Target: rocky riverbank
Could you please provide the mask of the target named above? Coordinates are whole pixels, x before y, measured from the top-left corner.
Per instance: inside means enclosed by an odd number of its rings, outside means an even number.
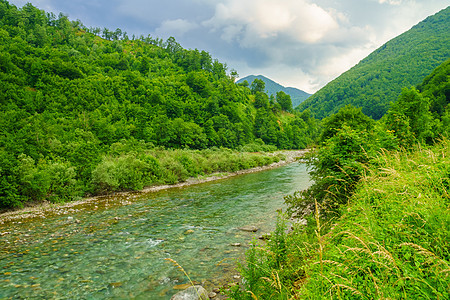
[[[135,198],[139,194],[154,192],[174,188],[179,188],[188,186],[227,178],[238,175],[258,172],[282,166],[296,161],[308,152],[308,150],[296,150],[292,151],[277,151],[271,154],[275,156],[281,153],[285,158],[284,160],[265,166],[259,167],[228,173],[214,173],[199,177],[191,178],[187,179],[186,181],[171,185],[161,185],[144,188],[144,189],[138,192],[127,192],[115,193],[113,196],[122,197],[126,199]],[[57,204],[48,202],[44,202],[17,210],[7,211],[0,213],[0,224],[10,221],[24,220],[29,218],[44,217],[48,213],[52,213],[64,210],[70,211],[73,207],[84,204],[89,203],[95,204],[96,202],[100,202],[104,199],[112,196],[111,194],[107,196],[98,196],[61,204]]]

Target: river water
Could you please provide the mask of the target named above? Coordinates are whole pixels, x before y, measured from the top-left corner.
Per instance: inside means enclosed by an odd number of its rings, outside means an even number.
[[[184,272],[166,258],[172,259],[182,266],[192,280],[200,282],[208,288],[218,285],[223,278],[235,274],[236,259],[242,256],[250,242],[265,232],[274,230],[278,208],[284,208],[283,197],[297,190],[305,189],[310,183],[305,164],[293,163],[279,168],[181,188],[175,188],[148,194],[135,194],[101,198],[94,203],[88,203],[60,210],[37,218],[0,224],[0,299],[168,299],[178,291],[173,288],[189,282]],[[256,234],[240,231],[238,227],[250,225],[260,228]],[[240,243],[242,247],[232,247],[232,243]]]

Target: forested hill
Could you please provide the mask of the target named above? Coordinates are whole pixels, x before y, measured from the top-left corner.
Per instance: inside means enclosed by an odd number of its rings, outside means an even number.
[[[308,108],[315,117],[322,118],[334,114],[341,108],[348,104],[360,107],[365,114],[376,119],[381,118],[386,112],[389,107],[389,102],[397,100],[402,88],[418,85],[425,76],[450,57],[450,6],[443,10],[419,23],[406,32],[388,42],[368,56],[355,66],[327,85],[305,101],[297,108],[301,111]]]
[[[116,156],[125,152],[134,157],[142,151],[154,147],[200,149],[215,147],[238,148],[248,145],[271,145],[285,149],[307,147],[316,123],[306,114],[294,114],[283,111],[278,103],[269,102],[268,95],[234,84],[235,71],[228,71],[226,65],[214,59],[205,51],[183,49],[172,37],[166,41],[148,36],[130,37],[123,31],[94,28],[88,29],[79,21],[70,21],[67,16],[47,13],[28,4],[21,8],[0,0],[0,205],[9,205],[24,195],[23,188],[45,186],[39,179],[53,166],[59,166],[70,173],[59,172],[77,181],[83,190],[88,193],[93,171],[104,161],[104,178],[111,178],[111,163],[117,163]]]
[[[291,87],[285,87],[278,83],[264,76],[260,75],[254,76],[256,75],[250,75],[242,78],[237,81],[238,84],[247,81],[250,86],[255,79],[262,80],[265,84],[266,91],[268,95],[276,96],[277,92],[282,91],[290,96],[292,101],[292,106],[295,108],[306,99],[312,95],[299,89]]]

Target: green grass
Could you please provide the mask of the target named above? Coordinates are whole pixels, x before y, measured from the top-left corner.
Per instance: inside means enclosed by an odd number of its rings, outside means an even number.
[[[258,252],[259,257],[255,258],[250,254],[243,272],[247,281],[246,288],[253,287],[252,291],[258,299],[440,299],[448,299],[450,288],[450,213],[449,209],[450,197],[450,141],[443,142],[426,150],[420,147],[411,152],[388,152],[380,154],[366,172],[356,189],[348,204],[341,208],[341,215],[338,219],[325,220],[320,217],[320,211],[316,209],[316,214],[308,217],[308,226],[297,226],[293,233],[285,237],[288,254],[282,265],[275,265],[270,257],[262,251]],[[258,270],[259,273],[248,274],[249,270]],[[275,281],[269,278],[280,278]],[[270,249],[270,245],[264,249]]]
[[[196,177],[216,173],[233,172],[266,165],[280,161],[281,156],[264,153],[254,153],[240,152],[223,148],[201,150],[177,149],[164,149],[157,148],[138,152],[127,152],[110,155],[104,157],[98,166],[94,169],[92,183],[97,189],[97,193],[103,193],[128,190],[139,190],[144,187],[161,184],[173,184],[187,180],[190,177]]]

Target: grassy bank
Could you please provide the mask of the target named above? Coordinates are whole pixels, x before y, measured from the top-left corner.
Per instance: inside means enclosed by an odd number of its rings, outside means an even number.
[[[242,271],[246,281],[246,291],[235,291],[233,295],[236,299],[340,299],[448,299],[450,287],[450,213],[449,209],[450,175],[450,141],[446,141],[427,149],[419,148],[411,152],[386,152],[378,155],[365,172],[348,204],[341,207],[340,217],[333,219],[324,219],[319,209],[307,219],[307,225],[294,226],[294,232],[286,235],[284,221],[280,221],[273,237],[266,246],[255,246],[248,253],[246,263]]]
[[[84,170],[77,170],[72,166],[66,163],[41,160],[37,162],[25,155],[21,156],[16,172],[21,196],[14,198],[14,201],[0,203],[5,208],[17,208],[46,201],[57,203],[79,200],[84,197],[108,194],[112,192],[135,191],[151,186],[177,183],[182,182],[189,178],[220,172],[234,172],[267,165],[284,159],[284,155],[267,152],[241,152],[224,148],[216,148],[201,150],[153,148],[148,149],[135,147],[131,149],[122,144],[118,144],[118,146],[102,157],[92,168]],[[79,179],[79,173],[87,173],[83,176],[90,179],[88,181]]]

